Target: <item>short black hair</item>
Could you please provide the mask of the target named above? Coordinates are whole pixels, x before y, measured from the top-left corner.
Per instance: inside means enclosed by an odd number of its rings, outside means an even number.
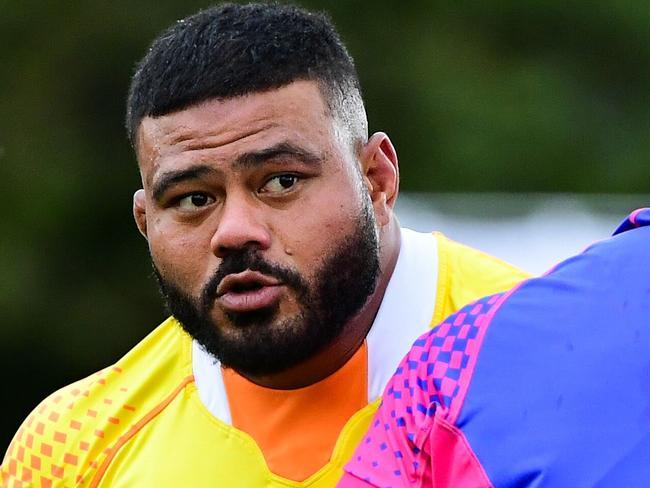
[[[309,12],[298,7],[273,3],[240,5],[227,3],[209,8],[178,21],[154,40],[148,52],[138,64],[130,86],[127,105],[126,126],[131,143],[135,148],[137,128],[144,117],[166,115],[213,98],[224,99],[276,89],[298,80],[310,80],[318,83],[325,102],[332,115],[345,126],[353,143],[367,139],[367,122],[357,73],[353,60],[326,14]]]

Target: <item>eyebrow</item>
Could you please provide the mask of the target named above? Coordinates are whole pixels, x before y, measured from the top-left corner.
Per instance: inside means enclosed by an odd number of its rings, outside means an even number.
[[[162,174],[153,185],[152,194],[155,201],[160,201],[167,190],[174,185],[186,181],[197,179],[207,174],[212,174],[217,173],[215,169],[207,165],[196,165],[185,169],[168,171]]]
[[[318,165],[322,163],[323,157],[296,146],[287,142],[282,142],[268,148],[257,151],[250,152],[242,154],[236,158],[233,164],[233,169],[251,168],[262,164],[270,160],[285,157],[296,159],[308,165]]]

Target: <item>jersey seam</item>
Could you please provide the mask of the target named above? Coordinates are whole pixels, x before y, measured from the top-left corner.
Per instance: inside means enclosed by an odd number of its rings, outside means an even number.
[[[146,414],[123,435],[119,437],[117,441],[113,447],[109,448],[109,452],[90,483],[89,488],[97,488],[108,468],[121,448],[139,432],[143,428],[163,411],[183,390],[188,384],[194,381],[194,377],[190,375],[183,379],[179,385],[164,400],[158,404]]]
[[[439,424],[443,428],[444,428],[450,432],[462,443],[474,464],[479,470],[487,486],[491,487],[493,486],[484,468],[480,462],[476,454],[471,447],[463,432],[443,418],[438,418]],[[432,460],[435,464],[435,459]]]

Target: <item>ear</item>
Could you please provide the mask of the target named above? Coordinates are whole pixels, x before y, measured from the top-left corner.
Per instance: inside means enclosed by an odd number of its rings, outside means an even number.
[[[399,182],[399,170],[396,152],[389,138],[385,133],[380,132],[372,135],[368,141],[361,150],[360,158],[362,173],[372,201],[378,224],[382,226],[389,223],[393,208],[398,194]]]
[[[136,224],[140,232],[147,239],[147,228],[146,205],[146,198],[144,189],[139,189],[134,193],[133,202],[133,213]]]

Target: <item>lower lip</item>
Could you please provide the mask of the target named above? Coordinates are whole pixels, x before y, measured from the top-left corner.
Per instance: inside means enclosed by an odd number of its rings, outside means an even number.
[[[274,285],[272,286],[264,286],[258,289],[239,292],[228,292],[220,296],[217,300],[223,308],[231,312],[251,312],[270,307],[278,303],[282,293],[282,285]]]

